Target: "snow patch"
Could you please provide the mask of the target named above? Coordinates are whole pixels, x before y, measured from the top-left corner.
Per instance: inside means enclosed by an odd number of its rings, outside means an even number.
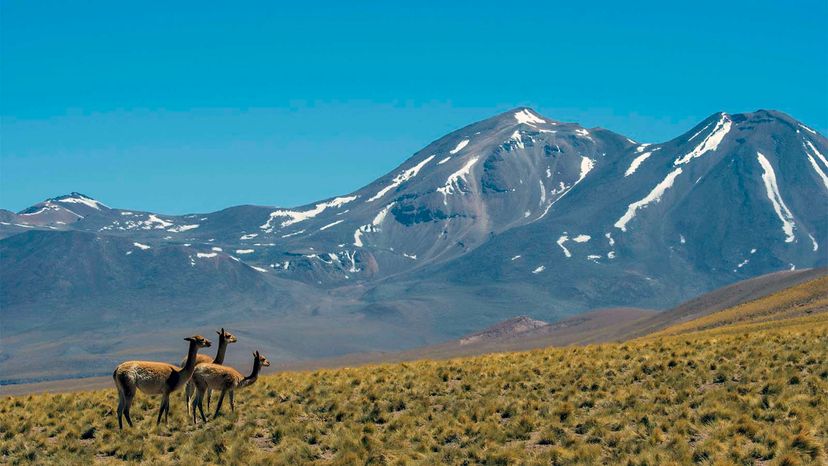
[[[682,173],[682,168],[676,168],[665,177],[665,179],[658,183],[649,194],[640,200],[630,204],[626,212],[614,225],[617,228],[626,233],[626,225],[635,217],[637,210],[647,207],[650,203],[658,203],[667,189],[671,188],[677,176]]]
[[[17,214],[20,216],[33,216],[42,213],[47,210],[52,210],[49,206],[45,206],[40,209],[34,212],[29,213],[25,213]],[[54,209],[57,210],[57,208]]]
[[[543,124],[547,122],[545,120],[535,115],[527,109],[524,109],[515,113],[514,116],[518,123],[529,124],[535,123],[538,124]]]
[[[693,140],[694,139],[700,134],[708,128],[709,128],[711,124],[714,124],[711,122],[706,125],[692,136],[688,139],[688,142]]]
[[[396,202],[392,202],[387,205],[382,209],[380,210],[372,221],[371,226],[375,227],[379,227],[384,221],[388,213],[395,203]]]
[[[813,252],[817,252],[819,247],[819,246],[813,235],[809,234],[809,237],[812,243],[813,248]]]
[[[435,155],[431,155],[413,167],[403,171],[393,178],[390,184],[379,191],[372,197],[365,202],[372,202],[382,197],[391,190],[399,186],[417,175],[422,168],[435,157]]]
[[[661,148],[657,148],[652,151],[645,152],[635,158],[625,172],[624,176],[627,177],[635,173],[641,164],[645,161],[656,151]]]
[[[819,134],[816,131],[802,124],[799,124],[800,127],[813,134],[815,135]]]
[[[550,192],[553,194],[561,193],[555,200],[549,203],[544,211],[535,221],[542,219],[549,211],[554,204],[560,200],[582,181],[595,166],[595,161],[582,155],[580,166],[580,172],[578,180],[570,186],[566,186],[563,182],[560,182],[560,190],[554,190]]]
[[[762,177],[766,190],[767,195],[772,204],[774,210],[776,214],[782,222],[782,230],[786,237],[785,242],[790,243],[795,240],[794,230],[795,224],[793,220],[793,216],[785,204],[780,194],[774,169],[763,153],[757,152],[757,159],[761,166],[764,172]]]
[[[524,149],[524,144],[521,137],[519,130],[515,130],[515,131],[507,142],[514,142],[517,147],[521,149]]]
[[[251,265],[250,267],[255,270],[260,272],[265,273],[267,272],[267,269]]]
[[[109,208],[101,202],[81,195],[77,196],[69,197],[57,200],[57,202],[68,203],[73,203],[82,204],[95,209],[99,211],[101,207]]]
[[[604,234],[607,239],[610,247],[614,246],[615,242],[611,235],[612,234],[608,232]]]
[[[392,207],[394,206],[395,202],[391,202],[379,211],[370,224],[359,227],[354,233],[354,245],[361,248],[363,245],[362,239],[363,233],[367,233],[369,232],[373,233],[381,231],[380,227]]]
[[[344,222],[344,219],[341,219],[326,225],[320,228],[319,231],[323,231],[325,230],[341,223]]]
[[[514,261],[522,257],[520,256],[522,255],[517,255],[513,257],[512,256],[511,261]]]
[[[348,269],[348,271],[352,273],[356,273],[360,271],[360,269],[356,267],[355,256],[356,252],[344,251],[343,254],[345,258],[349,260],[351,265]]]
[[[577,236],[572,239],[574,242],[581,243],[588,242],[591,238],[591,236],[583,234]]]
[[[287,234],[282,235],[281,238],[286,238],[296,236],[301,234],[305,232],[304,228],[303,230],[301,230]]]
[[[258,233],[253,233],[249,234],[245,234],[240,237],[240,240],[247,240],[252,239],[258,236]]]
[[[211,250],[214,251],[218,252],[222,252],[224,250],[220,247],[212,247]]]
[[[545,266],[541,265],[534,269],[531,273],[534,274],[538,274],[544,271],[545,270]]]
[[[594,168],[595,164],[594,160],[584,156],[582,156],[580,167],[579,179],[574,183],[572,187],[573,187],[582,181],[590,171]]]
[[[236,252],[236,254],[250,254],[255,252],[255,250],[253,249],[238,249],[234,252]]]
[[[539,180],[540,196],[539,202],[538,205],[541,206],[546,203],[547,198],[546,189],[544,184],[542,180]]]
[[[440,160],[440,161],[436,164],[441,165],[447,162],[453,157],[450,156],[448,156]]]
[[[828,168],[828,161],[814,146],[810,141],[804,141],[803,145],[806,154],[812,166],[822,180],[827,190],[828,188],[828,175],[824,172],[822,168],[812,156],[808,149],[810,149],[819,160]]]
[[[148,245],[136,242],[134,242],[133,245],[138,248],[142,250],[147,250],[152,248]]]
[[[144,230],[145,229],[150,229],[146,227],[152,227],[153,224],[158,226],[154,226],[155,229],[165,229],[172,226],[174,223],[161,219],[157,215],[153,214],[149,214],[148,219],[144,222],[145,226]]]
[[[198,258],[212,258],[217,256],[217,253],[200,253],[201,252],[197,253],[197,255]]]
[[[201,225],[197,224],[191,224],[189,225],[182,225],[178,226],[178,225],[168,229],[167,231],[170,232],[175,232],[175,233],[187,231],[198,228]]]
[[[266,223],[259,227],[268,232],[272,232],[274,228],[274,221],[278,218],[289,218],[281,223],[280,226],[284,227],[313,218],[320,214],[329,208],[338,208],[345,204],[351,202],[357,198],[357,196],[347,196],[343,197],[338,197],[330,201],[316,204],[314,208],[304,211],[278,210],[270,213],[269,218]]]
[[[149,229],[153,228],[158,229],[164,229],[173,225],[173,223],[160,218],[154,214],[149,214],[146,221],[141,221],[137,222],[128,221],[127,224],[128,228],[139,226],[143,229]]]
[[[462,186],[460,182],[467,183],[466,177],[470,172],[472,167],[476,164],[479,159],[479,156],[475,156],[468,160],[464,166],[454,173],[449,176],[444,186],[437,189],[443,196],[444,201],[444,205],[447,205],[447,196],[458,192],[462,193]]]
[[[690,152],[674,161],[674,165],[678,165],[685,164],[694,158],[698,157],[710,151],[716,151],[718,147],[731,128],[732,123],[728,115],[723,113],[721,117],[714,128],[708,136]]]
[[[456,147],[452,150],[448,152],[452,155],[457,154],[457,153],[468,145],[470,141],[469,139],[465,139],[458,143]]]
[[[566,257],[572,257],[571,253],[564,245],[565,242],[569,240],[568,236],[567,235],[563,235],[559,237],[559,238],[556,242],[563,251]]]

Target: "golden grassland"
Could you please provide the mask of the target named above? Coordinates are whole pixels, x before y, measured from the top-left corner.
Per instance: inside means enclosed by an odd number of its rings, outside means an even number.
[[[132,409],[136,427],[119,433],[114,412],[117,402],[115,390],[0,398],[0,463],[103,464],[130,461],[158,464],[178,463],[257,464],[623,464],[640,465],[687,464],[827,464],[828,441],[828,312],[779,320],[730,325],[702,331],[622,343],[496,354],[444,361],[429,361],[310,372],[284,373],[263,377],[253,386],[237,394],[237,410],[195,427],[185,417],[181,393],[174,397],[169,425],[154,426],[159,400],[139,394]]]
[[[828,275],[821,277],[786,289],[763,298],[751,301],[683,323],[672,326],[662,331],[655,333],[649,336],[664,336],[712,329],[724,326],[731,326],[731,330],[740,331],[744,330],[746,324],[766,322],[770,322],[813,314],[828,309]]]

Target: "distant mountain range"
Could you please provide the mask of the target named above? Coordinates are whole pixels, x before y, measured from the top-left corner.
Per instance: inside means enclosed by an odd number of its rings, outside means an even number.
[[[170,358],[181,350],[166,345],[182,335],[223,326],[234,329],[243,344],[267,349],[271,359],[306,359],[375,350],[395,350],[431,344],[466,335],[519,314],[550,323],[591,309],[611,307],[663,309],[720,286],[774,271],[828,266],[828,141],[814,130],[777,111],[711,115],[686,133],[665,143],[643,144],[607,130],[550,120],[527,108],[518,108],[456,131],[426,146],[389,174],[352,193],[294,208],[239,206],[212,213],[175,216],[113,208],[77,192],[47,200],[17,213],[0,210],[0,303],[3,332],[0,363],[3,382],[105,373],[122,356]]]

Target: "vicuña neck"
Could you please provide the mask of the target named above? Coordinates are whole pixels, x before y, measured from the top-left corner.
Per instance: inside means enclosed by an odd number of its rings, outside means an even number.
[[[191,341],[189,347],[188,354],[186,362],[184,366],[180,372],[181,378],[186,381],[190,378],[195,368],[196,364],[196,358],[199,347],[197,345],[195,341]]]
[[[261,369],[261,361],[255,357],[252,371],[250,375],[244,378],[240,384],[242,387],[251,385],[257,380],[259,373]]]
[[[213,361],[214,364],[223,364],[223,359],[224,361],[227,345],[227,341],[222,335],[219,339],[219,342],[216,355]]]

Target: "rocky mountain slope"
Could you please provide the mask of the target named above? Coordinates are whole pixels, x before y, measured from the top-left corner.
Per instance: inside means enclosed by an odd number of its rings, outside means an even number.
[[[550,120],[525,107],[467,126],[433,142],[385,176],[356,191],[296,208],[238,206],[211,213],[174,216],[113,208],[80,193],[50,199],[17,213],[0,211],[0,287],[4,336],[0,353],[0,367],[6,380],[53,377],[53,367],[77,375],[98,373],[122,351],[153,348],[153,339],[162,334],[233,325],[244,339],[269,348],[274,360],[322,357],[357,351],[398,349],[429,344],[468,334],[520,313],[549,322],[598,307],[666,308],[701,293],[746,278],[780,270],[828,265],[828,141],[808,127],[779,112],[762,110],[744,114],[715,113],[676,139],[646,145],[607,130]],[[44,347],[58,363],[47,368]],[[146,357],[166,357],[147,349]]]

